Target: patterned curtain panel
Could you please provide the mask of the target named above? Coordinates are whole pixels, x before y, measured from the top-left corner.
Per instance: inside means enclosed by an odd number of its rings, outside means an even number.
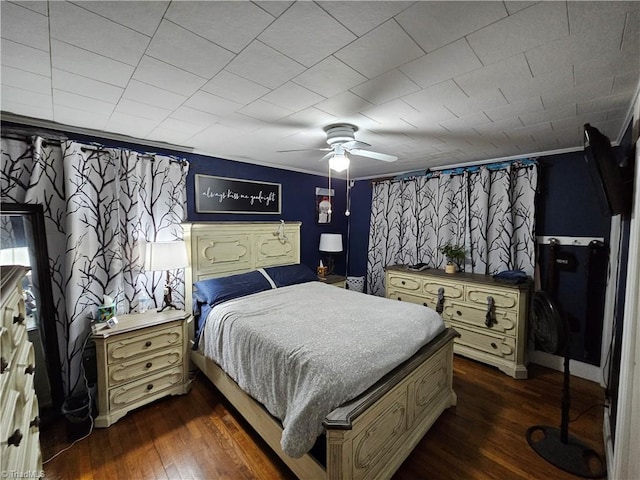
[[[464,245],[467,253],[465,272],[492,274],[505,270],[520,269],[533,276],[535,260],[534,219],[534,202],[537,183],[537,168],[533,165],[518,167],[512,165],[502,169],[479,168],[461,173],[419,177],[402,181],[388,181],[377,183],[373,189],[368,253],[367,286],[369,293],[384,297],[384,268],[388,265],[426,263],[432,268],[444,268],[446,259],[438,249],[446,243]]]
[[[144,241],[181,239],[180,224],[186,216],[186,184],[187,164],[173,161],[169,157],[142,155],[121,149],[103,149],[68,141],[59,146],[49,145],[42,138],[34,137],[30,143],[2,138],[2,164],[1,193],[3,202],[44,204],[48,248],[57,327],[65,393],[69,394],[79,388],[81,351],[90,329],[89,317],[96,314],[96,307],[103,303],[104,294],[114,298],[118,314],[135,311],[140,293],[144,291],[160,306],[164,284],[160,273],[143,273]],[[176,281],[176,304],[184,300],[184,278]]]

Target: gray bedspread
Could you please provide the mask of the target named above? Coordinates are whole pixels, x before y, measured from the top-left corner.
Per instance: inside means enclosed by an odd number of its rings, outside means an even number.
[[[262,292],[226,302],[213,308],[207,320],[201,343],[202,352],[221,366],[243,390],[264,405],[271,414],[281,420],[283,427],[281,443],[284,452],[293,457],[299,457],[308,452],[323,429],[322,423],[326,415],[336,407],[357,396],[398,365],[407,359],[444,329],[442,318],[432,309],[409,303],[396,301],[346,290],[318,282],[310,282]]]

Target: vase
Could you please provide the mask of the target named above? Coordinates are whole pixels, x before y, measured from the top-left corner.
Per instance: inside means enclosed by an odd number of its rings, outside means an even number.
[[[445,267],[445,272],[449,274],[452,274],[456,272],[456,266],[453,264],[447,264]]]

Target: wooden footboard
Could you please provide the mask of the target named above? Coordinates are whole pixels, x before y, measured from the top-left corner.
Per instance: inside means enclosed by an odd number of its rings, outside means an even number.
[[[452,388],[453,340],[458,334],[449,328],[410,359],[392,371],[361,396],[334,410],[325,419],[327,450],[326,471],[315,458],[308,454],[300,458],[292,458],[285,454],[280,447],[282,429],[279,421],[275,419],[257,402],[240,389],[235,382],[212,361],[196,351],[192,351],[192,360],[257,432],[300,479],[357,480],[390,478],[431,426],[445,409],[456,404],[456,396]]]

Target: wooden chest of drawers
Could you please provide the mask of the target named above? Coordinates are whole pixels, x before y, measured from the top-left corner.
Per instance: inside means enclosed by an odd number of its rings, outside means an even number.
[[[187,321],[189,317],[184,311],[169,310],[162,312],[151,312],[118,316],[118,323],[113,329],[102,328],[92,336],[96,346],[96,356],[98,375],[98,415],[95,421],[96,427],[108,427],[130,411],[165,396],[187,393],[189,387],[188,374],[187,333]]]
[[[454,347],[454,352],[497,367],[508,375],[518,379],[528,378],[525,357],[526,337],[526,327],[530,290],[530,285],[526,284],[514,285],[498,282],[490,276],[464,273],[447,274],[440,270],[432,269],[421,272],[413,272],[402,266],[393,266],[386,269],[386,297],[403,301],[421,304],[434,309],[441,314],[447,326],[455,328],[461,336],[457,338]]]
[[[34,387],[35,363],[34,349],[27,335],[25,303],[22,292],[22,282],[28,270],[24,267],[2,266],[1,272],[0,349],[0,469],[3,477],[12,478],[36,478],[42,474],[42,462],[39,435],[39,406]]]

